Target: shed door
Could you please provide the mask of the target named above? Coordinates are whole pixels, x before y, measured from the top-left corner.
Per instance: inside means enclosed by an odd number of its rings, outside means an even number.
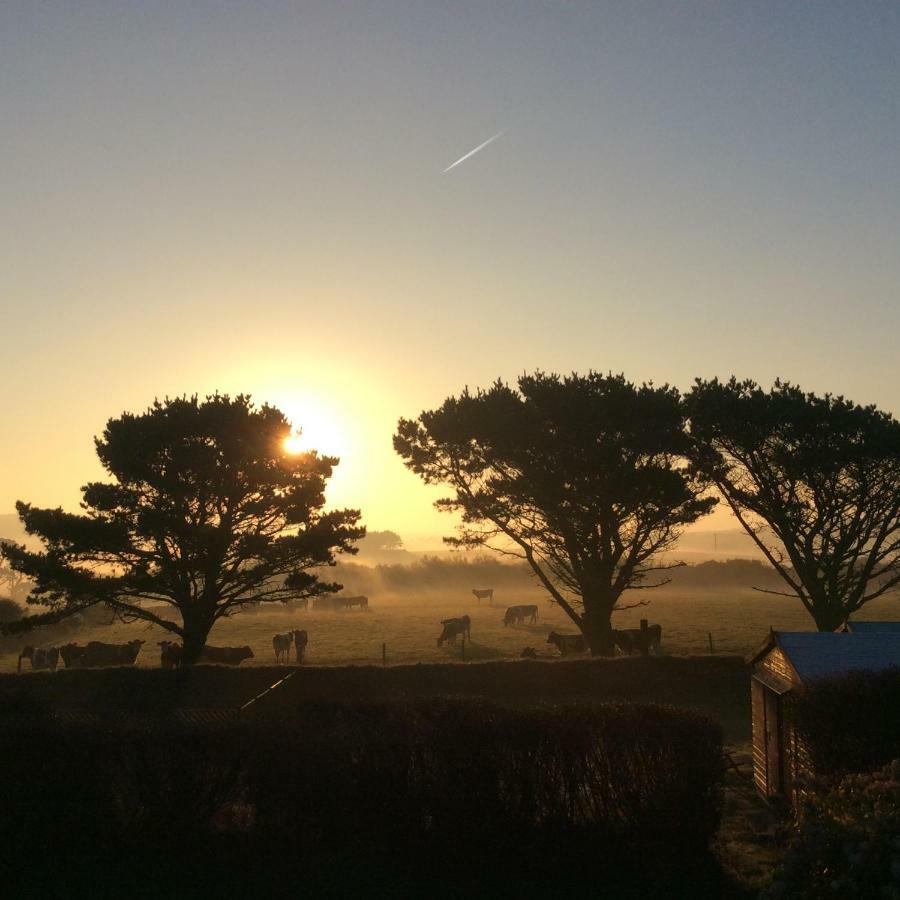
[[[781,697],[772,691],[764,690],[765,712],[765,732],[767,792],[770,796],[783,793],[782,764],[782,732],[781,709]]]

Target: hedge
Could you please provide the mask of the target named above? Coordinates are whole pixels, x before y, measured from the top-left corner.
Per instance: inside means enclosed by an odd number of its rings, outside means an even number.
[[[720,727],[704,717],[667,707],[619,704],[522,712],[466,699],[375,703],[305,702],[286,717],[269,717],[188,725],[169,718],[60,723],[47,718],[1,724],[0,745],[4,800],[2,849],[21,859],[39,847],[70,874],[98,859],[127,861],[152,851],[156,866],[201,870],[198,858],[218,859],[217,869],[249,854],[276,860],[269,874],[313,868],[327,859],[344,863],[375,857],[382,864],[430,869],[453,862],[469,867],[477,860],[500,871],[510,859],[611,869],[620,859],[660,853],[696,859],[704,855],[720,821],[722,753]]]
[[[793,700],[797,733],[809,756],[810,769],[819,777],[831,777],[854,772],[868,772],[900,756],[900,668],[875,673],[857,672],[819,681]]]

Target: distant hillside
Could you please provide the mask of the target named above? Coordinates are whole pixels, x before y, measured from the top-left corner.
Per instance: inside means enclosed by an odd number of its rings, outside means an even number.
[[[490,587],[514,589],[534,588],[538,584],[525,563],[508,563],[492,556],[427,556],[409,563],[368,565],[342,560],[337,567],[322,571],[323,579],[341,581],[349,593],[376,594],[380,592],[395,594],[459,591]],[[722,561],[707,561],[674,569],[664,574],[672,583],[660,590],[728,590],[757,588],[781,590],[782,581],[768,564],[753,559],[733,559]]]

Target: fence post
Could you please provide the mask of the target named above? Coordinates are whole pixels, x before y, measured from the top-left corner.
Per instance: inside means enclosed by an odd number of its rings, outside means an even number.
[[[386,643],[382,643],[382,662],[383,666],[386,666]]]
[[[713,640],[711,632],[708,633],[709,652],[711,655],[714,653],[713,644]]]
[[[642,656],[649,656],[649,650],[648,619],[640,619],[640,650]]]

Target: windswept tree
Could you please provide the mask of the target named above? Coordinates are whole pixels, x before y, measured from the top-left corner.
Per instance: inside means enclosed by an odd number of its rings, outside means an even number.
[[[594,654],[610,654],[613,648],[611,613],[625,607],[619,602],[625,592],[666,584],[665,571],[677,565],[660,556],[674,544],[682,528],[709,511],[716,499],[702,496],[702,485],[684,464],[688,447],[680,395],[674,387],[631,384],[624,377],[592,373],[562,377],[540,373],[519,378],[517,391],[498,381],[490,389],[448,398],[438,410],[425,411],[415,420],[400,419],[393,445],[408,467],[427,483],[449,485],[454,495],[436,502],[438,508],[462,513],[460,536],[444,540],[457,546],[484,547],[525,560],[546,590],[584,634]]]
[[[143,414],[110,419],[102,437],[95,439],[96,452],[113,481],[90,483],[83,488],[82,514],[16,504],[26,531],[42,540],[45,549],[37,553],[11,544],[2,549],[11,566],[35,582],[28,602],[51,607],[51,613],[31,618],[38,622],[56,619],[102,603],[123,620],[152,622],[183,639],[185,663],[195,661],[215,623],[247,606],[313,596],[341,589],[339,584],[321,582],[314,570],[334,563],[335,553],[356,552],[353,543],[365,535],[356,510],[323,511],[325,486],[338,460],[311,452],[291,455],[284,446],[292,428],[282,412],[270,406],[255,407],[247,396],[213,395],[200,402],[196,397],[157,401]],[[175,616],[161,614],[161,606]]]
[[[699,467],[715,484],[746,531],[784,581],[788,590],[765,592],[799,597],[820,630],[835,630],[864,605],[900,584],[900,422],[873,406],[861,407],[841,397],[820,397],[779,381],[767,392],[752,381],[698,381],[686,399]]]

